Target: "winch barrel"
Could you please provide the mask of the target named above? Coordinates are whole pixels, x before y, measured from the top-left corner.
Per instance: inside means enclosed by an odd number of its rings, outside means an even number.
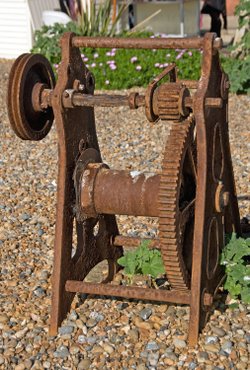
[[[160,179],[160,175],[149,173],[139,173],[138,171],[114,170],[103,168],[98,169],[89,167],[84,171],[81,182],[81,192],[80,196],[81,206],[86,215],[103,214],[114,214],[139,216],[158,217],[159,212],[158,208],[158,198]]]

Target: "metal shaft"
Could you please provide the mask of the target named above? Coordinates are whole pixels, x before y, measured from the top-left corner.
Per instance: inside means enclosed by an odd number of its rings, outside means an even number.
[[[138,299],[150,300],[164,302],[171,302],[183,304],[189,304],[190,300],[190,291],[172,290],[166,290],[146,288],[132,287],[123,286],[123,287],[114,285],[106,284],[85,283],[80,281],[68,280],[65,286],[65,290],[68,292],[76,292],[89,294],[106,295]]]
[[[119,38],[97,37],[89,37],[75,36],[72,41],[72,45],[75,47],[103,48],[115,48],[138,49],[174,49],[178,48],[183,49],[198,49],[203,48],[203,39],[198,37],[181,39],[179,38]],[[216,38],[214,41],[213,48],[218,49],[222,47],[222,42],[220,38]]]
[[[141,244],[142,243],[147,241],[149,243],[148,246],[149,248],[156,249],[160,249],[159,244],[160,246],[160,242],[159,239],[153,239],[149,238],[147,239],[143,238],[126,236],[122,235],[117,235],[113,237],[111,241],[111,245],[116,246],[120,246],[129,247],[131,248],[140,246]]]
[[[109,95],[105,94],[99,95],[92,95],[77,93],[73,93],[72,100],[73,106],[83,106],[90,107],[99,106],[106,107],[123,106],[127,106],[131,108],[137,108],[145,105],[145,96],[134,93],[127,95]]]

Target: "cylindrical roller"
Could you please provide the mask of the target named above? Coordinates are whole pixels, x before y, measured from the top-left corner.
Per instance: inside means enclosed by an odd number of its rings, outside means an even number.
[[[192,38],[186,38],[182,39],[178,38],[153,38],[155,39],[147,38],[121,38],[99,37],[89,37],[75,36],[72,40],[72,45],[76,47],[104,48],[110,48],[151,49],[174,49],[178,48],[183,49],[198,49],[203,48],[204,44],[204,39],[196,37]],[[220,49],[222,46],[222,38],[217,38],[213,40],[213,49]]]
[[[138,171],[112,170],[100,166],[97,170],[96,166],[89,165],[82,175],[81,182],[81,191],[80,200],[82,210],[85,210],[86,216],[93,216],[93,214],[114,214],[127,215],[142,216],[157,217],[159,213],[158,208],[158,196],[160,180],[160,175],[148,173],[139,173]]]

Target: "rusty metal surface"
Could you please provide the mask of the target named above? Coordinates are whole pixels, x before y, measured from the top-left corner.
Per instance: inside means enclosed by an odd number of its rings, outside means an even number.
[[[103,48],[115,48],[138,49],[174,49],[178,48],[183,49],[197,49],[204,48],[204,44],[203,39],[198,37],[192,38],[153,38],[146,39],[142,38],[119,38],[97,37],[87,37],[75,36],[72,42],[73,46],[78,47]],[[222,40],[218,38],[213,41],[213,45],[211,46],[215,49],[220,49],[222,46]]]
[[[188,289],[190,286],[190,281],[192,258],[194,223],[194,210],[195,204],[197,175],[196,164],[197,162],[196,157],[197,153],[196,148],[196,139],[194,134],[195,124],[193,117],[192,117],[181,123],[173,123],[166,143],[162,169],[161,179],[158,197],[160,211],[159,220],[159,235],[161,251],[166,271],[167,277],[172,287],[176,289]]]
[[[13,65],[10,73],[7,94],[7,104],[9,119],[12,127],[17,136],[24,140],[41,140],[47,135],[50,130],[54,117],[51,107],[35,110],[32,103],[32,96],[35,85],[41,83],[48,88],[53,89],[55,82],[55,78],[49,62],[44,56],[37,54],[23,54],[17,58]]]
[[[70,308],[74,294],[65,291],[65,281],[72,279],[83,280],[92,268],[102,260],[107,259],[109,264],[108,280],[112,280],[117,268],[116,259],[123,254],[121,248],[110,246],[110,236],[118,234],[115,217],[107,215],[88,219],[81,223],[76,220],[74,212],[75,196],[73,178],[73,173],[77,159],[81,153],[79,149],[93,148],[100,153],[96,132],[93,108],[83,107],[67,110],[62,105],[62,97],[66,89],[71,89],[76,79],[87,88],[84,93],[94,94],[94,81],[82,61],[79,50],[71,47],[72,34],[65,34],[62,39],[62,60],[58,73],[58,81],[52,97],[52,103],[55,116],[59,145],[59,162],[57,204],[55,243],[55,254],[52,285],[53,283],[50,333],[54,335]],[[71,257],[72,249],[73,224],[75,223],[77,238],[77,250],[73,258]],[[96,235],[95,228],[99,228]]]
[[[224,277],[224,272],[219,263],[219,256],[224,244],[224,235],[233,231],[241,234],[241,228],[230,153],[228,129],[228,77],[221,69],[218,50],[221,46],[221,39],[216,39],[214,34],[206,34],[204,38],[178,39],[124,39],[76,37],[72,34],[65,34],[62,38],[62,61],[59,68],[57,84],[54,89],[54,76],[47,60],[43,56],[24,54],[17,59],[11,71],[8,92],[8,108],[11,125],[21,139],[40,140],[48,133],[52,123],[54,113],[59,142],[58,183],[54,265],[52,286],[51,334],[55,335],[59,326],[69,311],[75,292],[79,292],[190,304],[189,345],[197,344],[199,331],[204,327],[213,303],[213,298]],[[95,78],[82,62],[79,46],[92,47],[149,48],[203,48],[201,77],[199,81],[179,81],[175,64],[171,65],[149,83],[145,96],[135,93],[125,96],[94,95]],[[136,109],[144,105],[147,118],[151,123],[163,118],[170,126],[170,134],[166,143],[161,174],[143,174],[139,172],[116,171],[103,164],[96,134],[94,114],[94,106],[120,106]],[[122,246],[138,246],[143,239],[119,235],[115,214],[141,215],[159,217],[159,238],[150,240],[149,248],[158,247],[161,251],[167,276],[172,290],[159,290],[99,284],[88,284],[81,282],[93,267],[104,259],[108,260],[109,272],[105,283],[112,280],[118,268],[117,260],[123,253]],[[77,247],[74,256],[72,242],[74,232],[77,236]],[[242,230],[250,228],[242,223]],[[162,80],[169,77],[168,83]],[[195,89],[190,96],[190,89]]]
[[[81,193],[80,195],[81,207],[85,209],[85,215],[90,216],[86,207],[86,198],[92,198],[91,203],[93,208],[97,214],[111,214],[128,215],[141,216],[158,217],[159,213],[158,208],[158,196],[160,180],[160,176],[153,173],[141,173],[137,171],[113,170],[105,168],[99,168],[95,174],[95,168],[88,167],[86,171],[83,174],[81,181]],[[93,182],[93,176],[95,177]]]
[[[136,237],[132,237],[120,235],[118,235],[111,238],[111,244],[115,246],[119,246],[121,245],[125,247],[136,247],[140,246],[141,243],[146,242],[148,243],[148,248],[159,249],[160,249],[160,243],[158,238],[154,239],[148,238],[148,239]]]
[[[163,302],[171,302],[183,304],[189,304],[190,300],[190,291],[166,290],[146,288],[134,287],[120,286],[101,284],[88,283],[77,281],[67,281],[65,287],[66,291],[70,292],[74,292],[87,293],[101,295],[110,295],[120,297],[134,298],[135,299],[151,300]]]
[[[189,332],[189,343],[194,346],[197,342],[199,330],[203,328],[209,315],[209,308],[204,306],[201,300],[205,293],[213,294],[220,283],[224,273],[219,264],[219,254],[224,244],[224,233],[230,233],[234,230],[240,235],[239,212],[237,202],[229,143],[228,128],[228,106],[227,93],[223,94],[224,98],[222,108],[204,107],[205,98],[221,98],[221,84],[224,74],[220,65],[218,52],[213,51],[214,34],[205,34],[204,43],[201,77],[194,98],[194,114],[196,122],[197,138],[197,184],[195,208],[195,218],[193,252],[193,262],[191,277],[191,304]],[[225,188],[230,194],[230,204],[220,213],[216,212],[215,205],[215,195],[219,180],[223,183]]]

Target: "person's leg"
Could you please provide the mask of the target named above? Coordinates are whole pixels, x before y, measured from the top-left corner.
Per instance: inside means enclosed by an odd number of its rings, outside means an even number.
[[[220,12],[216,10],[215,10],[210,13],[211,18],[211,27],[210,32],[215,32],[219,38],[221,35],[221,27]]]

